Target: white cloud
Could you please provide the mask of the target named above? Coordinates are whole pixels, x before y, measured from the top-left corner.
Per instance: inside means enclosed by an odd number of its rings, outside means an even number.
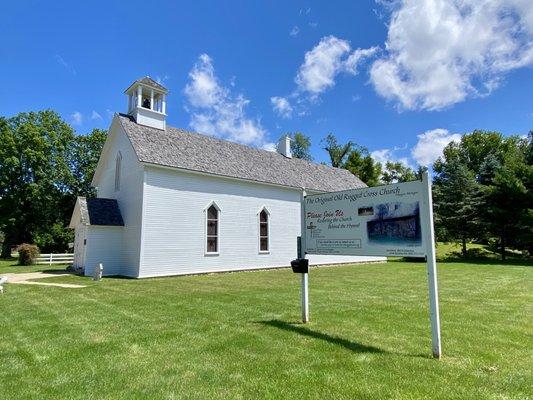
[[[345,62],[345,67],[348,72],[354,75],[358,74],[358,67],[364,60],[373,56],[379,51],[379,47],[375,46],[370,48],[364,49],[358,48],[349,56]]]
[[[189,74],[189,81],[186,86],[184,91],[190,103],[195,107],[212,107],[218,103],[220,103],[227,95],[227,90],[219,85],[217,78],[214,74],[214,70],[211,58],[206,54],[202,54],[199,59]]]
[[[370,153],[373,159],[383,165],[388,161],[396,162],[400,162],[406,166],[413,168],[418,165],[429,166],[443,153],[443,149],[452,141],[460,141],[461,135],[456,133],[452,133],[445,129],[432,129],[417,135],[418,140],[414,147],[409,151],[407,143],[403,146],[397,146],[392,148],[378,149]]]
[[[311,100],[316,100],[320,94],[335,85],[335,81],[338,75],[343,72],[354,75],[358,74],[358,69],[365,59],[372,57],[379,50],[378,46],[365,49],[358,48],[352,52],[350,43],[346,40],[340,39],[334,36],[327,36],[322,38],[316,46],[305,54],[304,61],[300,67],[296,76],[295,81],[297,85],[297,90],[296,95],[307,94]]]
[[[376,161],[383,164],[390,160],[391,158],[390,154],[392,150],[388,149],[379,149],[381,150],[376,150],[371,152],[371,157]]]
[[[373,151],[370,154],[372,158],[376,161],[380,163],[384,166],[388,161],[395,162],[400,162],[406,166],[411,167],[411,164],[409,158],[405,156],[399,156],[398,154],[407,149],[407,144],[403,145],[405,146],[399,147],[395,147],[388,149],[381,149]]]
[[[166,81],[170,79],[170,77],[169,76],[165,74],[166,75],[160,76],[156,76],[156,81],[157,83],[162,84]]]
[[[427,166],[433,163],[443,153],[443,149],[452,141],[460,141],[462,135],[458,134],[453,134],[445,129],[433,129],[418,135],[418,140],[411,153],[414,160],[420,165]]]
[[[293,109],[288,99],[284,97],[281,97],[275,96],[270,98],[273,108],[273,109],[280,117],[285,118],[290,118],[292,115]]]
[[[348,41],[337,38],[333,36],[328,36],[321,39],[319,43],[311,50],[306,53],[304,62],[300,67],[295,79],[296,83],[301,91],[305,91],[311,94],[311,96],[316,96],[335,84],[334,78],[343,69],[343,58],[350,50],[350,45]]]
[[[233,95],[228,88],[221,85],[215,74],[212,59],[206,54],[202,54],[189,74],[189,81],[184,90],[189,105],[187,109],[191,114],[190,126],[195,130],[210,135],[219,137],[246,144],[252,144],[259,147],[269,145],[266,139],[267,133],[258,119],[252,119],[247,116],[245,110],[250,101],[241,94]]]
[[[290,32],[290,36],[295,37],[299,34],[300,30],[298,26],[294,26]]]
[[[508,71],[533,64],[533,3],[529,0],[494,0],[490,1],[468,0],[407,0],[388,4],[391,14],[386,45],[386,54],[374,62],[371,68],[371,80],[377,92],[383,97],[396,103],[399,109],[415,109],[438,110],[465,100],[468,96],[484,96],[496,89]]]
[[[277,151],[277,147],[275,143],[269,142],[266,143],[262,145],[262,149],[265,150],[272,152],[276,152]]]
[[[91,119],[94,120],[101,120],[103,119],[101,115],[97,112],[94,110],[93,110],[91,115]]]
[[[113,111],[110,109],[106,109],[106,113],[108,118],[110,119],[113,118],[114,114],[115,114],[114,111]]]
[[[337,77],[342,73],[356,76],[360,67],[366,60],[374,56],[380,49],[376,46],[364,49],[358,48],[353,51],[349,42],[331,35],[324,37],[310,50],[304,55],[304,62],[300,65],[295,78],[296,88],[290,95],[283,97],[275,96],[270,98],[274,109],[280,116],[286,118],[295,113],[299,116],[307,115],[309,103],[317,101],[322,93],[335,86]],[[290,104],[289,99],[295,100]]]
[[[81,112],[77,111],[76,111],[71,115],[72,123],[75,125],[81,125],[83,122],[83,116]]]

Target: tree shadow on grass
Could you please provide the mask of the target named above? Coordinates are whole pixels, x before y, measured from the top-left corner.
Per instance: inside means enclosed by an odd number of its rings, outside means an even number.
[[[279,320],[269,320],[265,321],[258,321],[262,324],[270,326],[287,331],[296,333],[313,338],[322,340],[340,346],[357,353],[388,353],[388,352],[377,347],[366,345],[339,337],[320,332],[315,331],[305,327],[289,323]]]
[[[467,264],[485,266],[514,266],[533,267],[533,258],[513,257],[506,259],[508,260],[503,261],[499,258],[493,257],[494,258],[486,257],[475,257],[465,258],[453,255],[446,256],[437,257],[437,266],[441,263],[452,264]],[[405,257],[389,258],[388,263],[400,263],[419,264],[423,267],[425,267],[426,263],[425,259],[409,259]]]
[[[491,258],[471,258],[449,257],[437,259],[437,264],[441,263],[457,263],[478,265],[487,266],[514,266],[533,267],[533,259],[517,258],[513,258],[502,261],[501,259]]]

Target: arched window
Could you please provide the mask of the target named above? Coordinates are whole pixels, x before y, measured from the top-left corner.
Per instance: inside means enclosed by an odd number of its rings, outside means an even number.
[[[218,242],[219,234],[219,210],[214,203],[208,207],[206,214],[207,219],[206,240],[206,253],[218,253],[219,245],[219,240]]]
[[[121,170],[121,166],[122,156],[120,152],[119,151],[116,157],[115,172],[115,191],[119,191],[120,190]]]
[[[269,252],[269,214],[266,209],[262,209],[259,214],[259,248],[260,252]]]

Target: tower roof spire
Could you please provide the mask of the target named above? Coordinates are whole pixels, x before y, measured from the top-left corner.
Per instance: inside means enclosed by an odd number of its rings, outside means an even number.
[[[145,76],[134,81],[124,92],[125,93],[129,93],[127,92],[131,90],[131,88],[137,84],[140,84],[147,87],[153,88],[166,94],[168,93],[168,89],[153,79],[149,76]]]

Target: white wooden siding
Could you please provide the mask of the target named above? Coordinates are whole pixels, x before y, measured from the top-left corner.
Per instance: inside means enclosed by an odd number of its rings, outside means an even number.
[[[120,274],[134,277],[138,276],[138,270],[140,255],[141,230],[142,216],[143,167],[138,160],[131,143],[119,123],[113,123],[109,135],[109,145],[98,181],[96,182],[98,197],[103,198],[113,198],[117,200],[124,221],[122,251],[122,266]],[[120,179],[120,190],[115,191],[115,173],[116,157],[119,151],[122,155]]]
[[[87,228],[85,224],[78,223],[75,228],[74,253],[73,267],[77,269],[84,269],[85,249],[86,251],[84,240],[85,242]]]
[[[118,275],[122,274],[123,257],[122,256],[122,246],[123,240],[122,235],[124,227],[98,226],[87,226],[85,269],[85,275],[92,276],[95,268],[101,262],[104,267],[103,275]]]
[[[171,275],[260,268],[286,266],[296,257],[296,242],[300,232],[300,191],[255,183],[202,175],[180,171],[146,166],[145,172],[141,261],[139,277]],[[219,218],[219,255],[205,255],[205,209],[214,200],[220,209]],[[258,212],[264,206],[269,212],[269,253],[259,252],[259,235]],[[311,264],[324,263],[354,262],[383,259],[374,257],[311,256]]]

